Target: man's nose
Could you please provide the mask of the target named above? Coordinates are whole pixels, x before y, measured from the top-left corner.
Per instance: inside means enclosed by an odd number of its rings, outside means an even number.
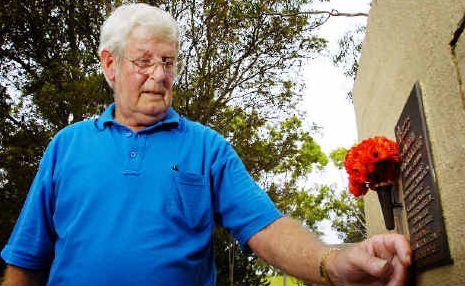
[[[156,80],[164,79],[166,77],[165,72],[163,66],[163,64],[155,64],[148,72],[148,74],[150,78],[154,78]]]

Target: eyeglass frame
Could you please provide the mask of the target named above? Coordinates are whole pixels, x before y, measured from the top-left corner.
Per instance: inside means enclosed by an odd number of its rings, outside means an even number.
[[[157,67],[161,65],[163,70],[164,75],[171,78],[174,78],[178,72],[178,69],[181,70],[183,69],[178,67],[175,65],[180,62],[175,58],[173,61],[166,61],[160,60],[162,61],[155,59],[147,60],[149,63],[146,68],[140,65],[144,65],[139,62],[145,60],[140,58],[132,59],[131,59],[123,55],[122,57],[132,63],[137,69],[137,73],[144,75],[150,75],[154,73]],[[168,64],[171,63],[173,67],[173,71],[170,73],[166,73],[167,64]],[[146,72],[142,72],[141,69],[146,69],[147,71]]]

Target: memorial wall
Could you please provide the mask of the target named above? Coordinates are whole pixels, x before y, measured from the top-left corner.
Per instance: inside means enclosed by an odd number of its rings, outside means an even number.
[[[398,142],[402,160],[399,196],[404,206],[397,215],[396,232],[404,233],[409,236],[414,254],[415,265],[413,269],[414,278],[410,284],[423,285],[465,285],[465,31],[465,0],[421,1],[401,0],[379,1],[373,0],[368,22],[367,35],[363,46],[360,67],[353,93],[360,141],[375,136],[382,135]],[[369,236],[379,233],[387,232],[376,193],[370,191],[366,197],[366,211]]]

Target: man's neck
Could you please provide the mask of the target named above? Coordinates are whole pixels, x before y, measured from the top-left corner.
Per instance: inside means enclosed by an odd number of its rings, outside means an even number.
[[[158,122],[159,121],[164,119],[168,111],[165,112],[156,116],[150,116],[143,114],[139,114],[135,116],[126,116],[122,113],[115,107],[114,115],[114,119],[119,123],[124,126],[136,132],[141,130]]]

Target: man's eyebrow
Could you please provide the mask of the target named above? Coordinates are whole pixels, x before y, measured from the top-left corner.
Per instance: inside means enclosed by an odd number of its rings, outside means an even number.
[[[143,48],[139,48],[138,47],[137,52],[142,52],[142,56],[146,56],[151,54],[150,52]]]
[[[137,52],[142,52],[142,55],[138,56],[140,58],[148,57],[153,57],[153,54],[149,51],[143,48],[136,48]],[[163,56],[160,57],[163,59],[176,59],[176,55],[170,54],[169,55]]]

